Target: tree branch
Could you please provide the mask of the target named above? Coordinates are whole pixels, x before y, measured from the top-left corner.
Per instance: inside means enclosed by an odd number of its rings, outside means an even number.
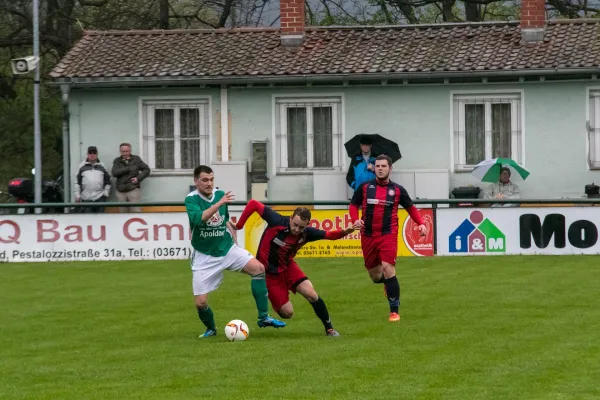
[[[33,36],[24,36],[26,37],[4,38],[0,38],[0,47],[24,46],[28,46],[33,44]],[[60,38],[53,36],[44,35],[40,35],[40,41],[50,43],[56,46],[69,46],[66,42]]]
[[[202,10],[204,6],[200,5],[197,11],[193,14],[181,15],[176,13],[174,9],[172,7],[171,10],[172,12],[169,18],[178,19],[183,19],[185,20],[194,19],[205,25],[209,26],[216,29],[218,27],[211,23],[207,21],[205,21],[198,16]]]
[[[386,4],[384,0],[377,0],[377,4],[379,5],[380,9],[385,17],[385,19],[388,24],[392,24],[395,22],[393,18],[392,17],[391,13],[388,9]]]
[[[78,0],[80,5],[83,6],[103,7],[103,6],[107,4],[108,1],[106,0]]]
[[[169,11],[170,5],[168,0],[160,0],[159,3],[159,27],[162,29],[169,29]]]
[[[330,0],[325,0],[331,3],[337,7],[349,18],[353,21],[358,24],[359,22],[359,20],[357,18],[346,11],[341,4],[334,2],[336,1]]]
[[[32,17],[31,17],[15,9],[9,8],[4,8],[5,11],[10,14],[15,15],[21,18],[26,20],[29,25],[33,24]]]
[[[230,16],[234,0],[226,0],[220,17],[218,23],[218,28],[224,27],[226,22],[229,17]]]

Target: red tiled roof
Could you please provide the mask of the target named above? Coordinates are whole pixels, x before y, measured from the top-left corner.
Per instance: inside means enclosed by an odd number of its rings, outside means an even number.
[[[370,75],[395,74],[480,72],[569,69],[600,70],[600,20],[549,21],[544,42],[537,44],[527,44],[522,41],[518,22],[510,23],[450,24],[383,27],[363,27],[307,28],[305,40],[295,52],[281,46],[278,29],[189,30],[157,31],[122,31],[88,32],[54,68],[50,76],[54,78],[85,78],[172,77],[219,78],[273,76],[285,77],[318,75],[355,74]]]

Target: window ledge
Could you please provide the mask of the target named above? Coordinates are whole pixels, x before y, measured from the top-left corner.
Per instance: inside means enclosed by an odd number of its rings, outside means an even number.
[[[288,171],[290,170],[278,170],[276,173],[276,175],[290,175],[288,176],[295,175],[313,175],[313,171],[311,170],[290,171]]]
[[[468,173],[472,172],[475,168],[475,166],[455,166],[454,168],[454,172],[459,173]]]
[[[151,172],[149,177],[156,176],[189,176],[193,175],[194,170],[156,170],[151,168]]]
[[[325,168],[300,169],[291,169],[279,167],[276,173],[278,175],[312,175],[316,172],[340,172],[342,171],[341,167]]]

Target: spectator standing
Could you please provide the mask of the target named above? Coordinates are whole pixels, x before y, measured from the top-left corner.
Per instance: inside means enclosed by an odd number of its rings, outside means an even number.
[[[139,156],[131,154],[131,145],[128,143],[123,143],[119,146],[120,150],[120,156],[114,159],[112,170],[112,174],[116,179],[116,196],[118,201],[123,202],[132,202],[136,203],[140,202],[141,196],[141,182],[150,175],[150,169],[147,164],[143,162]],[[141,207],[131,207],[130,212],[141,212]],[[121,207],[121,212],[127,212],[127,207]]]
[[[88,148],[86,160],[79,165],[79,169],[76,177],[74,195],[76,202],[81,202],[85,203],[94,202],[105,202],[110,195],[111,183],[111,178],[104,164],[99,160],[97,147],[91,146]],[[99,213],[104,213],[104,207],[84,207],[84,212]]]

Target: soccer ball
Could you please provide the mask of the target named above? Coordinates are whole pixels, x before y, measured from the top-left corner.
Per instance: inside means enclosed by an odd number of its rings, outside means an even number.
[[[231,320],[225,327],[225,335],[229,341],[243,341],[247,339],[249,335],[249,329],[246,323],[240,320]]]

